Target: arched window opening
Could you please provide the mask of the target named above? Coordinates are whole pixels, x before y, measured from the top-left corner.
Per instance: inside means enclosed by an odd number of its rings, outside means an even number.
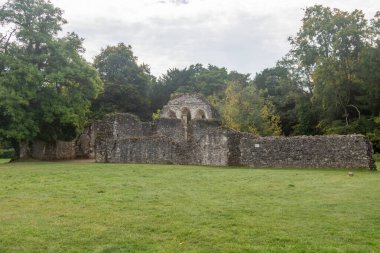
[[[191,113],[189,109],[185,107],[185,109],[184,107],[181,111],[181,119],[185,121],[185,122],[189,122],[191,119]]]
[[[206,116],[204,111],[200,109],[198,110],[197,111],[195,117],[195,119],[206,119]]]

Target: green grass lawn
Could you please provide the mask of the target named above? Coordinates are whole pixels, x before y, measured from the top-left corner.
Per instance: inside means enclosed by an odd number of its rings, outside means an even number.
[[[10,159],[4,159],[0,158],[0,164],[6,163],[10,161]]]
[[[258,169],[164,165],[99,164],[67,162],[31,162],[0,164],[0,252],[330,252],[380,252],[380,172],[354,171],[354,177],[349,177],[346,170]]]

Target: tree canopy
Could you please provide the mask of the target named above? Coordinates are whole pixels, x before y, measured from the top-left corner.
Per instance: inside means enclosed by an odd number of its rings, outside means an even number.
[[[15,0],[6,2],[0,9],[0,23],[3,32],[0,36],[0,139],[11,141],[16,149],[19,142],[40,139],[49,141],[62,140],[71,140],[79,134],[86,123],[90,107],[90,101],[95,98],[102,88],[102,83],[95,68],[87,63],[80,54],[84,50],[81,39],[74,33],[70,33],[63,37],[58,37],[58,33],[66,22],[62,16],[62,10],[55,7],[48,1],[40,0]]]
[[[319,5],[315,5],[306,9],[301,28],[295,37],[290,38],[292,48],[284,62],[292,75],[292,79],[298,82],[300,89],[304,90],[306,95],[300,98],[310,109],[299,111],[299,116],[309,113],[309,120],[302,123],[299,117],[299,124],[312,124],[308,126],[301,126],[301,129],[315,129],[320,133],[326,134],[331,133],[358,133],[369,134],[377,129],[376,118],[380,114],[379,105],[380,101],[379,90],[380,79],[378,77],[380,66],[378,59],[379,45],[378,41],[379,33],[378,27],[379,13],[370,21],[366,19],[362,11],[358,10],[348,12]]]
[[[101,116],[107,113],[116,112],[132,112],[144,118],[149,117],[149,107],[150,103],[149,98],[149,91],[154,80],[154,78],[150,73],[149,66],[144,64],[140,65],[137,62],[137,57],[134,56],[131,46],[127,46],[123,43],[120,43],[115,46],[108,46],[104,49],[102,49],[101,53],[95,57],[94,65],[104,83],[104,92],[93,102],[93,110],[97,116]]]

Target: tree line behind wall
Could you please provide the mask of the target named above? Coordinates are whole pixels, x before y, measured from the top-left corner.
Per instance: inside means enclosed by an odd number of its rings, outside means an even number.
[[[74,139],[91,121],[113,112],[130,112],[138,115],[144,120],[151,120],[152,115],[168,101],[171,94],[177,92],[196,92],[205,95],[219,111],[223,124],[234,129],[264,135],[298,135],[363,133],[370,137],[379,152],[380,145],[380,12],[371,20],[366,20],[362,11],[347,12],[318,5],[307,8],[298,33],[288,39],[292,49],[271,68],[266,69],[252,76],[212,65],[195,64],[183,69],[170,69],[163,75],[157,78],[151,74],[148,65],[139,63],[130,46],[121,43],[103,48],[92,64],[84,61],[82,39],[73,32],[59,38],[58,32],[65,23],[61,10],[44,0],[16,0],[5,3],[0,10],[0,24],[2,28],[0,38],[0,141],[17,149],[19,143],[40,139],[48,141]]]

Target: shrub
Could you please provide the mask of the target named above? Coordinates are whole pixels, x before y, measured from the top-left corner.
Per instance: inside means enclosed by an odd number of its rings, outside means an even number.
[[[380,162],[380,153],[375,153],[373,156],[376,162]]]
[[[14,149],[0,149],[0,158],[13,158],[15,153]]]

